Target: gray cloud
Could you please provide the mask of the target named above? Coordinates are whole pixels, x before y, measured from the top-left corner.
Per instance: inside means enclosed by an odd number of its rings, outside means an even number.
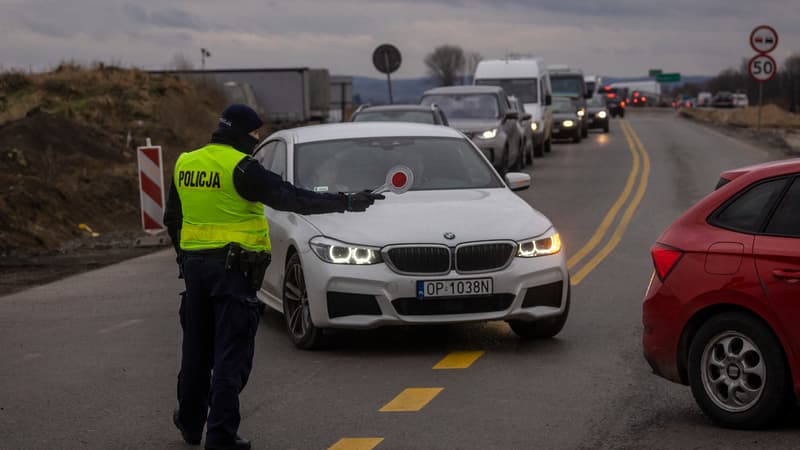
[[[776,26],[781,34],[781,45],[774,55],[780,63],[792,51],[800,51],[800,12],[795,0],[762,0],[756,5],[746,0],[539,0],[272,0],[239,0],[235,3],[215,0],[77,0],[56,2],[49,0],[0,0],[0,32],[5,38],[0,54],[4,66],[49,67],[61,59],[97,60],[114,59],[149,68],[161,68],[178,52],[198,58],[200,47],[210,48],[214,56],[208,61],[210,67],[277,66],[303,66],[326,67],[335,73],[379,76],[372,67],[369,54],[376,45],[389,41],[399,46],[405,59],[397,77],[424,75],[423,56],[438,44],[453,43],[490,57],[501,57],[509,52],[530,53],[543,56],[547,60],[581,66],[588,71],[611,75],[640,75],[652,66],[689,73],[713,74],[729,66],[739,66],[740,59],[752,53],[746,40],[751,27],[767,22]]]

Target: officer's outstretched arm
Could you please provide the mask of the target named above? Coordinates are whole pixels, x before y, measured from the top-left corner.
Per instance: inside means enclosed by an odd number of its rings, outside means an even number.
[[[301,214],[316,214],[347,211],[350,203],[348,197],[342,194],[318,193],[304,189],[300,189],[285,181],[278,175],[267,170],[252,158],[246,157],[235,168],[233,178],[235,189],[246,200],[260,202],[276,210],[289,211]]]

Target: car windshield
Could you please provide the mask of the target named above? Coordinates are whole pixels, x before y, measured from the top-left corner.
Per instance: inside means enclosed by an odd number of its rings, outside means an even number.
[[[537,103],[538,99],[537,78],[527,78],[525,79],[480,79],[475,82],[478,85],[489,85],[502,87],[508,95],[512,95],[518,99],[523,103]]]
[[[553,98],[552,109],[553,113],[576,113],[576,108],[572,101],[562,98]]]
[[[410,137],[378,137],[324,141],[295,145],[295,186],[318,192],[356,192],[364,190],[373,190],[383,185],[388,171],[395,165],[405,165],[413,171],[415,180],[411,190],[419,191],[424,190],[495,188],[503,186],[493,169],[469,142],[460,138]]]
[[[379,111],[363,111],[356,114],[353,120],[355,122],[373,122],[377,121],[400,122],[409,122],[429,124],[435,124],[432,111],[396,110],[381,110]]]
[[[421,104],[428,105],[436,104],[445,114],[448,119],[497,119],[499,116],[499,108],[497,97],[492,94],[434,94],[423,97]]]
[[[583,81],[581,77],[577,75],[573,76],[557,76],[551,75],[551,85],[553,96],[563,96],[582,97],[584,93]]]
[[[585,84],[587,93],[591,94],[593,95],[595,91],[596,84],[597,83],[593,81],[592,81],[585,82]]]
[[[591,107],[605,107],[606,105],[606,101],[605,97],[598,95],[593,97],[587,101],[587,105]]]

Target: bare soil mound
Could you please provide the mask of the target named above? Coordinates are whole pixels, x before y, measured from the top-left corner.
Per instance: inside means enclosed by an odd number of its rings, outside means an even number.
[[[696,108],[682,109],[681,114],[688,117],[721,125],[727,125],[748,128],[753,128],[757,127],[758,117],[758,107],[750,107],[744,108],[721,109],[713,108]],[[793,114],[775,105],[771,104],[763,107],[761,114],[761,126],[764,128],[787,129],[800,129],[800,114]]]
[[[93,69],[64,65],[50,73],[33,75],[14,73],[0,74],[0,256],[57,250],[69,240],[86,236],[87,232],[79,224],[87,224],[94,232],[132,232],[140,229],[138,184],[135,147],[144,143],[146,137],[163,146],[167,181],[178,153],[201,146],[207,139],[219,112],[224,106],[224,97],[214,87],[195,84],[167,75],[151,75],[140,71],[101,66]]]

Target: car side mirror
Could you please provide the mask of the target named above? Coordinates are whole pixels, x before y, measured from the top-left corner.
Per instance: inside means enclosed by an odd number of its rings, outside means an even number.
[[[518,112],[516,111],[507,111],[504,117],[505,120],[518,120],[519,118],[520,117]]]
[[[550,94],[546,94],[545,99],[545,105],[548,106],[552,105],[552,95]]]
[[[531,185],[531,179],[530,175],[525,173],[510,172],[505,175],[505,180],[509,188],[513,191],[520,191],[528,189]]]
[[[525,121],[530,120],[532,119],[532,115],[530,113],[526,113],[521,116],[521,119]]]

